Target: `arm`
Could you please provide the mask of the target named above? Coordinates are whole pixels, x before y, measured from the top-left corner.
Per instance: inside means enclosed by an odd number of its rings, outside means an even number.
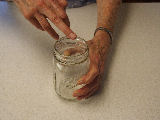
[[[81,85],[81,84],[85,84],[85,86],[75,91],[73,94],[74,97],[77,97],[77,99],[81,99],[90,97],[99,87],[100,86],[101,76],[103,74],[104,68],[105,59],[109,50],[110,44],[110,38],[108,34],[108,33],[105,32],[100,30],[98,31],[97,31],[93,39],[89,41],[88,42],[89,48],[90,66],[88,73],[78,80],[78,84]],[[98,14],[97,28],[98,27],[105,27],[111,31],[113,31],[113,27],[115,22],[116,17],[116,13],[121,3],[121,0],[97,0]]]
[[[116,14],[121,3],[121,0],[97,0],[97,8],[98,6],[97,10],[98,16],[97,27],[102,26],[107,28],[112,31],[113,31],[114,23],[116,18]]]
[[[113,32],[115,20],[116,20],[116,16],[119,8],[122,2],[122,0],[97,0],[97,28],[100,27],[104,27],[111,31],[112,32]],[[104,38],[104,34],[106,39],[106,37],[110,37],[105,33],[107,32],[102,31],[98,31],[95,36],[101,36],[101,34]]]

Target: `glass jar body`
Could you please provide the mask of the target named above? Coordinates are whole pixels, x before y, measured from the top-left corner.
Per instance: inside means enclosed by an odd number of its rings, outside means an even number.
[[[73,40],[68,40],[60,41],[63,43],[60,45],[61,44],[56,44],[61,46],[62,47],[58,47],[60,52],[60,54],[59,54],[55,52],[54,59],[54,64],[55,68],[54,79],[55,90],[57,94],[66,99],[72,100],[76,98],[74,97],[73,96],[73,92],[78,89],[82,87],[84,85],[77,85],[77,81],[84,75],[87,73],[89,66],[88,49],[88,47],[87,47],[85,42],[80,40],[81,41],[74,41],[74,43],[70,44],[70,42],[73,42]],[[71,48],[77,48],[77,44],[79,47],[81,44],[81,50],[82,48],[84,52],[80,54],[67,57],[63,55],[63,53],[66,49]],[[64,49],[61,51],[60,49]],[[82,41],[83,42],[83,46],[82,43]]]
[[[75,90],[78,89],[82,87],[82,85],[77,85],[77,80],[81,77],[86,74],[88,67],[89,63],[89,59],[86,59],[85,61],[79,64],[71,65],[68,66],[66,65],[61,64],[55,60],[55,74],[54,78],[55,82],[55,90],[57,94],[64,98],[69,99],[75,99],[72,95]]]

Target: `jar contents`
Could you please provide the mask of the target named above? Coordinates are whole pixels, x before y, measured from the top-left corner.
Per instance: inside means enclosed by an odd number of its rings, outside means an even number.
[[[66,49],[63,53],[63,55],[68,56],[74,55],[75,54],[79,54],[80,52],[80,55],[83,51],[79,48],[68,48],[70,49]]]
[[[64,98],[69,99],[76,99],[72,96],[74,91],[82,87],[84,85],[77,85],[77,81],[84,75],[87,73],[89,66],[88,51],[88,47],[84,40],[80,38],[78,38],[75,40],[71,40],[65,37],[63,38],[61,38],[59,42],[58,40],[55,44],[54,61],[56,70],[55,68],[55,89],[58,95],[59,95]]]

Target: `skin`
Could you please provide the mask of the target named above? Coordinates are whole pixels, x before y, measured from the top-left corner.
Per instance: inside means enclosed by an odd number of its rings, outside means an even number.
[[[58,28],[69,38],[71,39],[75,39],[77,37],[75,33],[70,29],[70,23],[65,9],[67,5],[67,1],[65,0],[14,0],[14,1],[18,7],[19,7],[25,18],[29,21],[37,28],[43,31],[45,31],[49,33],[54,39],[58,39],[59,37],[59,36],[56,32],[52,27],[48,21],[47,18]]]
[[[58,39],[58,35],[51,26],[48,21],[47,18],[57,27],[68,37],[72,39],[76,39],[76,34],[71,30],[69,26],[70,26],[69,20],[67,15],[65,9],[67,5],[67,1],[65,0],[14,0],[17,5],[20,9],[27,20],[29,20],[33,25],[39,29],[44,31],[44,30],[48,32],[53,38]],[[79,100],[88,98],[96,92],[100,86],[101,78],[102,75],[104,71],[104,66],[106,57],[108,52],[111,45],[110,37],[109,37],[108,33],[107,33],[103,31],[97,31],[95,35],[92,40],[87,41],[87,43],[89,47],[89,51],[90,65],[88,73],[80,78],[77,83],[78,85],[85,84],[85,86],[75,91],[74,90],[73,96],[77,98]],[[121,0],[97,0],[97,11],[98,15],[97,22],[97,27],[105,27],[111,31],[113,31],[113,28],[116,17],[116,14],[121,3]],[[64,55],[69,55],[74,54],[78,51],[74,49],[72,49],[65,52],[64,51]]]
[[[96,92],[100,86],[101,78],[102,75],[104,71],[104,66],[106,57],[110,47],[111,43],[109,35],[106,32],[102,31],[98,31],[95,35],[93,39],[87,42],[87,43],[89,47],[90,67],[88,73],[80,78],[77,83],[78,85],[85,84],[85,86],[75,91],[74,90],[73,96],[77,98],[79,100],[88,98]],[[121,0],[97,0],[98,14],[97,28],[98,27],[105,27],[111,31],[113,31],[113,28],[116,17],[116,14],[121,3]]]

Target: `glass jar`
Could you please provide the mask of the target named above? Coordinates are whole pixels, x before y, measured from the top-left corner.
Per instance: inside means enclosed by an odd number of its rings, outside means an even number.
[[[55,73],[54,80],[55,90],[57,94],[66,99],[75,99],[75,97],[73,97],[73,92],[77,89],[81,88],[83,86],[81,85],[77,85],[77,81],[84,75],[85,75],[88,70],[89,66],[89,56],[88,58],[89,51],[88,47],[84,39],[78,37],[74,40],[64,37],[63,37],[56,41],[56,42],[54,46],[54,59]]]

